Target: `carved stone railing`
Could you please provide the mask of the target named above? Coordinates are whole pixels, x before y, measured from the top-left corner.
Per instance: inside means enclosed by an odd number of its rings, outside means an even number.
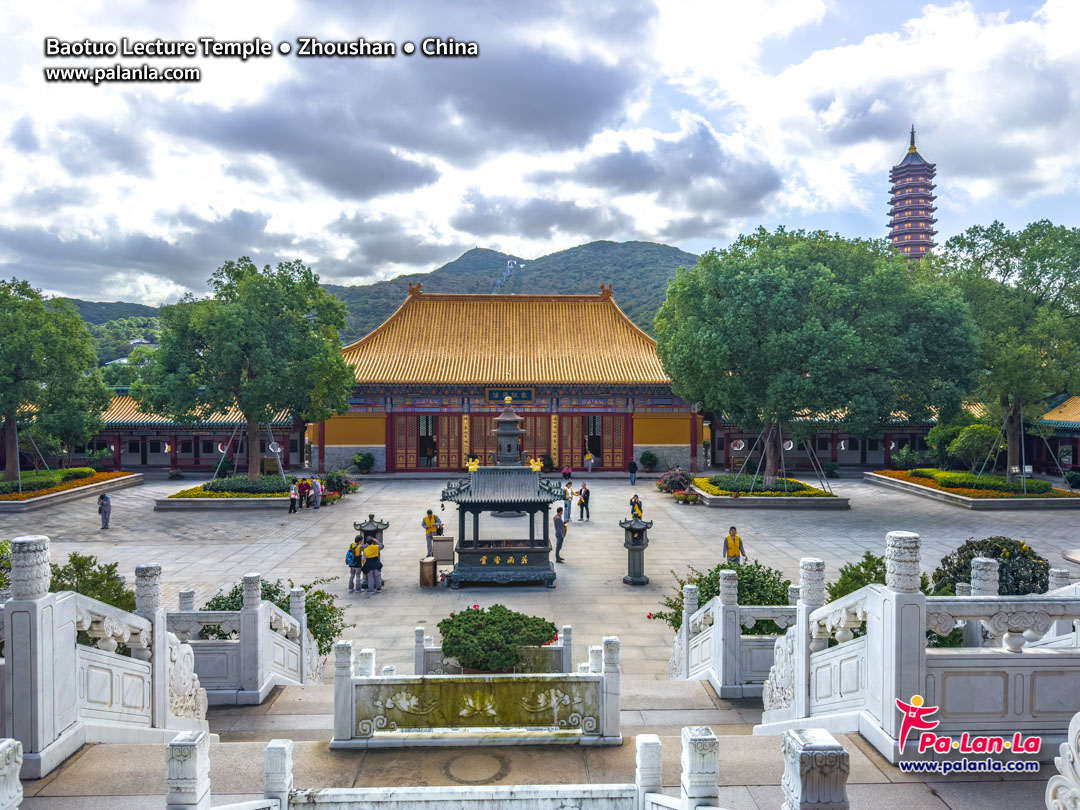
[[[772,621],[783,631],[795,624],[796,618],[796,610],[794,606],[786,605],[782,606],[739,606],[739,623],[743,630],[748,631],[754,627],[758,622],[767,621]]]
[[[267,603],[269,606],[271,629],[292,641],[298,642],[301,634],[301,624],[291,616],[276,605],[272,603]]]
[[[1027,643],[1040,640],[1049,632],[1057,621],[1072,621],[1080,619],[1080,598],[1047,595],[1043,596],[995,596],[991,597],[961,596],[927,597],[926,602],[926,629],[944,637],[964,622],[980,622],[1002,640],[1003,647],[1010,652],[1022,652]]]
[[[468,740],[489,740],[499,737],[522,743],[576,742],[607,745],[621,745],[619,726],[620,663],[618,638],[604,638],[601,672],[577,673],[399,676],[389,673],[376,675],[374,649],[361,650],[358,663],[354,663],[352,642],[336,643],[334,748],[458,744]]]
[[[107,652],[115,652],[121,643],[131,649],[132,657],[142,660],[151,660],[152,623],[141,617],[119,609],[82,594],[75,594],[76,626],[78,630],[86,632],[91,638],[96,640],[95,648]]]
[[[238,637],[240,630],[240,611],[203,611],[184,611],[168,612],[167,617],[167,627],[169,631],[175,633],[180,641],[187,642],[201,639],[204,628],[215,628],[227,639],[234,639]]]
[[[20,772],[23,761],[22,743],[17,740],[11,739],[0,739],[0,810],[17,810],[23,798],[23,790],[20,778]]]
[[[809,617],[812,640],[810,644],[811,653],[826,649],[830,638],[841,644],[854,638],[854,630],[860,628],[865,621],[868,590],[863,588],[825,605],[811,612]]]

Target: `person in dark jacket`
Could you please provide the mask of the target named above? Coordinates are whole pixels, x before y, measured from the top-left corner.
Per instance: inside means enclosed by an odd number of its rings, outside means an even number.
[[[582,483],[581,488],[578,492],[579,516],[579,521],[583,520],[589,523],[590,517],[589,501],[591,493],[586,483]]]
[[[98,497],[98,512],[101,517],[101,529],[108,529],[111,513],[111,499],[107,494],[103,493]]]
[[[556,509],[556,515],[553,522],[557,542],[556,545],[556,562],[560,563],[565,562],[561,556],[561,551],[567,531],[567,526],[563,518],[563,506]]]
[[[381,576],[382,566],[380,555],[380,549],[374,535],[366,538],[363,553],[363,572],[366,578],[368,595],[382,591],[382,580]]]
[[[631,485],[636,485],[636,478],[638,470],[638,466],[635,458],[631,457],[626,470],[629,472]]]

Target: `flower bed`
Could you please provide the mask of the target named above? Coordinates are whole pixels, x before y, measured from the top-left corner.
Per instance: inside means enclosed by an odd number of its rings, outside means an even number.
[[[1038,481],[1036,487],[1043,491],[1023,493],[983,487],[980,480],[980,488],[948,486],[943,485],[942,481],[947,483],[956,480],[967,482],[967,478],[956,478],[967,474],[952,473],[936,470],[914,470],[910,471],[892,470],[879,470],[872,474],[903,481],[920,486],[966,497],[978,499],[1026,498],[1073,498],[1080,497],[1080,492],[1053,488],[1045,489],[1049,482]],[[942,473],[936,476],[927,473]],[[1029,481],[1029,485],[1036,482]]]
[[[11,492],[0,495],[0,501],[22,501],[71,490],[133,475],[129,472],[101,472],[74,478],[44,487],[21,492]]]
[[[788,482],[789,490],[782,489],[760,490],[756,489],[751,493],[747,483],[746,490],[726,489],[713,482],[721,478],[731,478],[735,476],[715,476],[711,478],[694,478],[693,485],[710,496],[729,496],[733,498],[750,497],[835,497],[833,494],[821,489],[812,487],[794,479],[777,479],[777,484],[782,486],[784,481]]]
[[[205,484],[178,491],[168,498],[191,498],[214,499],[245,498],[279,498],[286,497],[288,493],[271,493],[234,492],[216,491],[207,490]]]

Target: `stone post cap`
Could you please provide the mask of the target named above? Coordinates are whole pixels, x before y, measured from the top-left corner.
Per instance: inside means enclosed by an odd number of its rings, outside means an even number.
[[[244,574],[242,583],[243,597],[243,609],[249,609],[258,608],[261,602],[261,575],[257,573]]]
[[[785,763],[785,770],[781,784],[784,794],[784,808],[808,808],[812,807],[833,810],[847,810],[850,806],[846,790],[850,766],[850,755],[830,733],[821,729],[789,729],[782,733],[781,748]]]
[[[414,641],[418,646],[422,646],[424,643],[424,627],[420,626],[414,628]]]
[[[136,585],[135,589],[136,605],[136,614],[152,620],[152,616],[162,607],[161,592],[161,565],[154,563],[149,563],[136,566]]]
[[[572,625],[562,625],[561,636],[562,640],[569,640],[572,636]]]
[[[893,591],[905,593],[918,593],[920,584],[920,536],[916,533],[901,531],[887,532],[886,541],[886,587]]]
[[[345,675],[351,677],[353,673],[353,641],[337,641],[333,646],[335,661],[335,675]]]
[[[47,595],[51,575],[49,566],[50,556],[50,538],[43,535],[16,537],[11,542],[11,569],[10,578],[12,599],[21,600],[40,599]]]
[[[970,583],[956,583],[955,590],[957,596],[972,596],[972,587]]]
[[[162,569],[160,564],[156,563],[144,563],[136,566],[135,571],[137,579],[140,578],[149,579],[161,576]]]
[[[264,752],[264,791],[269,792],[276,792],[290,789],[293,781],[293,741],[289,739],[273,739],[267,745]]]
[[[195,589],[185,589],[178,592],[178,609],[182,611],[193,611],[195,608]]]
[[[980,596],[994,596],[999,595],[999,564],[997,560],[981,557],[975,557],[971,563],[971,582],[973,595]]]
[[[658,735],[654,734],[637,734],[635,738],[636,757],[635,761],[636,765],[635,782],[640,784],[661,785],[662,744]]]
[[[618,664],[620,657],[620,642],[618,636],[604,636],[602,640],[605,668],[610,664]]]
[[[299,618],[305,614],[306,610],[306,594],[302,588],[291,588],[289,592],[289,613],[295,618]]]
[[[719,753],[719,741],[711,728],[703,726],[697,727],[683,727],[681,734],[682,749],[681,756],[682,775],[680,781],[688,796],[699,796],[708,795],[705,791],[715,791],[719,767],[718,757]]]
[[[843,747],[829,731],[817,728],[799,728],[783,731],[785,737],[791,736],[791,742],[796,745],[802,750],[811,749],[818,751],[846,751]]]
[[[723,570],[719,572],[719,591],[718,593],[720,604],[725,605],[734,605],[738,603],[737,595],[738,583],[738,572],[729,570]]]
[[[1048,591],[1052,591],[1070,584],[1068,569],[1053,567],[1048,571]]]
[[[359,653],[357,663],[357,674],[362,677],[374,677],[376,665],[376,652],[374,648],[362,648]]]
[[[796,584],[788,585],[788,605],[796,605],[800,597],[801,590],[801,586]]]
[[[7,808],[17,808],[21,803],[23,796],[23,790],[19,777],[23,761],[23,747],[20,741],[8,738],[0,740],[0,806]]]
[[[812,606],[822,606],[825,602],[825,563],[821,558],[805,557],[800,559],[800,598],[806,604]]]

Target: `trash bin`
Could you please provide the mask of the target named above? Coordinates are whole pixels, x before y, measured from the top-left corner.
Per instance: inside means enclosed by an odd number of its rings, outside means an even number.
[[[426,557],[420,560],[420,567],[419,586],[431,588],[436,587],[437,571],[437,565],[434,557]]]
[[[438,535],[432,538],[434,559],[436,564],[443,563],[453,565],[455,561],[454,550],[455,537],[444,535]]]

